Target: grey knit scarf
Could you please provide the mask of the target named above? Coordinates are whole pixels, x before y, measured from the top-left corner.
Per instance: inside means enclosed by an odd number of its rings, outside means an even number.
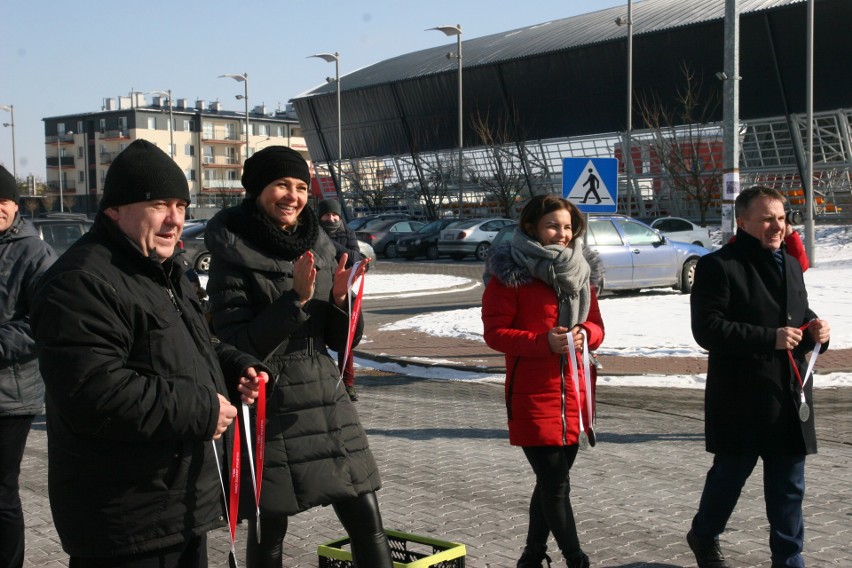
[[[511,250],[513,260],[519,265],[527,268],[533,276],[551,285],[557,293],[559,304],[559,325],[570,328],[587,319],[591,301],[590,282],[590,267],[583,254],[583,244],[581,240],[573,240],[567,248],[557,245],[543,245],[519,230],[515,230],[513,235]]]

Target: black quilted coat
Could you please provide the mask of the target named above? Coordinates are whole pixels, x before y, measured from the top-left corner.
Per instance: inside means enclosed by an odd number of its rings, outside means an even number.
[[[249,203],[219,212],[207,225],[205,240],[212,256],[208,290],[211,296],[214,329],[219,338],[263,359],[274,373],[267,400],[267,441],[261,500],[261,508],[280,514],[291,515],[318,505],[324,505],[379,489],[380,481],[378,470],[356,411],[342,384],[336,362],[331,359],[326,349],[343,350],[347,336],[349,316],[331,301],[332,277],[337,265],[334,245],[320,227],[314,211],[303,209],[300,228],[291,237],[276,229],[270,229],[277,244],[266,242],[267,235],[249,230],[262,224]],[[314,298],[302,308],[293,287],[294,260],[306,249],[312,250],[316,261],[317,276]],[[360,321],[353,344],[361,337]]]

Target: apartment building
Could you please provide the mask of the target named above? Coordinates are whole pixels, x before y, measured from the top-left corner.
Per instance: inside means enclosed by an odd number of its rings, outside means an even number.
[[[193,206],[218,208],[237,202],[242,196],[243,190],[240,181],[242,163],[246,156],[246,113],[224,110],[220,102],[195,101],[192,105],[185,99],[139,93],[104,100],[101,111],[45,118],[46,195],[63,202],[63,209],[89,213],[96,211],[107,170],[115,156],[136,139],[147,139],[170,155],[184,172],[189,183]],[[268,145],[287,145],[299,151],[309,159],[301,128],[292,109],[268,111],[263,105],[249,110],[248,156]]]

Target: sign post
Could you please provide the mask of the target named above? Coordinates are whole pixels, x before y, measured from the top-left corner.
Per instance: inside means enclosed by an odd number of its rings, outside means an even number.
[[[617,209],[617,182],[618,162],[617,158],[595,158],[579,157],[579,158],[563,158],[563,197],[575,204],[582,213],[615,213]]]

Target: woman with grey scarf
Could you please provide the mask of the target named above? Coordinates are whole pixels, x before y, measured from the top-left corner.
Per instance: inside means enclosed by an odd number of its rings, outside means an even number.
[[[506,361],[505,393],[510,443],[521,447],[536,476],[536,483],[530,503],[530,518],[526,546],[516,567],[521,568],[541,567],[543,560],[550,566],[551,558],[546,554],[548,536],[552,533],[570,568],[589,567],[589,559],[580,546],[570,498],[570,471],[581,443],[588,440],[591,402],[586,400],[587,385],[592,383],[593,365],[584,365],[582,352],[595,349],[603,342],[604,330],[594,284],[602,278],[602,266],[596,254],[584,247],[581,237],[585,229],[584,219],[574,204],[556,195],[533,197],[522,211],[512,242],[496,246],[489,254],[486,269],[488,284],[483,296],[482,311],[485,341],[493,349],[505,353]]]

